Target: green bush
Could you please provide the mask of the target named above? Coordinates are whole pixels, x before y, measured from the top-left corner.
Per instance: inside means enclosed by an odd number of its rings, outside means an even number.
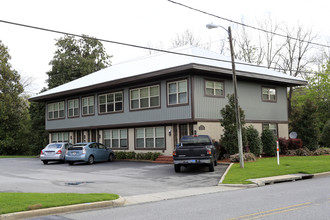
[[[328,147],[330,147],[330,120],[328,120],[325,125],[323,129],[320,142],[323,146]]]
[[[246,134],[249,148],[251,153],[252,153],[257,156],[259,156],[261,153],[261,140],[259,136],[259,132],[251,125],[246,129]]]
[[[273,132],[274,131],[272,131],[268,129],[264,129],[262,133],[261,138],[263,149],[264,154],[267,156],[275,156],[276,150],[276,138]]]
[[[131,151],[127,152],[123,151],[118,151],[116,152],[115,153],[116,159],[128,159],[145,160],[153,160],[153,161],[157,159],[161,154],[162,153],[156,152],[138,153]]]

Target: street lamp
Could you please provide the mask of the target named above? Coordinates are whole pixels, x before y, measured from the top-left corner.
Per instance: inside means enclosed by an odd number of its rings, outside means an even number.
[[[225,28],[219,25],[216,25],[212,23],[211,24],[207,24],[206,27],[209,29],[217,28],[221,28],[225,30],[228,34],[229,36],[229,40],[231,55],[233,78],[234,96],[235,104],[236,122],[238,141],[239,155],[240,163],[240,167],[243,168],[244,168],[243,150],[241,125],[239,107],[238,102],[237,89],[237,85],[236,72],[234,58],[234,53],[232,41],[231,27],[229,25],[228,29]]]

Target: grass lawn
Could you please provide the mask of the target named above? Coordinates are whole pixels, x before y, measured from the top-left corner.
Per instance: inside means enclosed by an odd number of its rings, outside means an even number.
[[[245,168],[240,168],[240,164],[234,164],[229,171],[224,179],[223,184],[247,184],[251,182],[245,180],[250,179],[265,177],[282,175],[300,173],[312,174],[330,171],[330,155],[324,156],[308,156],[284,157],[280,157],[280,165],[277,165],[277,157],[269,158],[265,158],[259,159],[255,162],[245,162],[244,165]]]
[[[5,192],[0,194],[0,214],[12,213],[13,212],[26,211],[30,209],[43,208],[47,208],[52,207],[69,205],[76,204],[87,203],[101,201],[114,200],[120,197],[115,194],[98,193],[88,194],[61,193],[15,193]]]
[[[0,159],[3,158],[35,158],[38,156],[32,156],[18,155],[0,155]]]

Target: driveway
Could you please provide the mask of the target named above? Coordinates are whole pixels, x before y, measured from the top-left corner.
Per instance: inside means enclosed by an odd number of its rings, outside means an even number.
[[[204,167],[194,167],[185,169],[183,168],[181,173],[175,173],[172,164],[158,164],[143,162],[117,161],[102,163],[97,163],[92,165],[78,164],[71,166],[61,163],[51,162],[47,165],[43,165],[39,158],[13,158],[11,159],[0,159],[0,192],[30,192],[53,193],[65,192],[76,193],[114,193],[123,196],[128,196],[159,192],[184,189],[194,187],[216,186],[228,165],[219,165],[215,167],[215,172],[208,172],[208,168]]]

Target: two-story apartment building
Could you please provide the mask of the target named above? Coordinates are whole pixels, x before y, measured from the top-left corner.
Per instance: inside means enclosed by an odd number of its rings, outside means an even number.
[[[174,53],[158,53],[127,62],[117,64],[34,96],[29,100],[46,102],[46,128],[50,133],[49,142],[68,141],[74,143],[90,141],[98,141],[116,150],[139,151],[158,151],[170,156],[173,148],[182,135],[199,134],[207,134],[218,141],[223,131],[219,121],[221,117],[220,111],[228,102],[226,96],[233,93],[232,72],[230,58],[195,47],[186,46],[173,50]],[[287,86],[305,85],[307,81],[264,68],[240,64],[236,64],[237,73],[239,105],[244,109],[247,125],[251,124],[261,132],[264,127],[270,128],[280,137],[288,137]],[[176,53],[186,54],[185,56]]]

